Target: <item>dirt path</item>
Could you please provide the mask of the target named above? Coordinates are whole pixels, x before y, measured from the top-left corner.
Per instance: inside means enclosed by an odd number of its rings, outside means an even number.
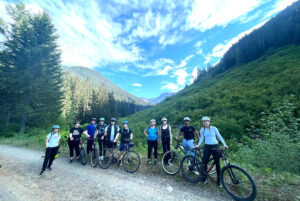
[[[120,169],[114,168],[103,170],[99,168],[93,168],[88,165],[84,167],[78,163],[69,164],[66,158],[60,158],[54,161],[52,171],[47,171],[41,176],[38,175],[41,168],[43,158],[41,158],[43,152],[3,145],[0,145],[0,164],[3,166],[0,169],[0,201],[34,200],[64,200],[103,200],[107,201],[112,200],[128,200],[133,201],[164,200],[162,201],[173,200],[186,200],[209,201],[218,200],[222,201],[231,200],[229,196],[214,192],[208,192],[196,185],[190,185],[185,182],[176,182],[174,178],[167,176],[153,176],[145,175],[141,173],[129,174]]]

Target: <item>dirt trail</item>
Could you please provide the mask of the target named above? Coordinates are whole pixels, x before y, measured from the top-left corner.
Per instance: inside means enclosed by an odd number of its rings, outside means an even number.
[[[38,175],[41,168],[44,153],[39,151],[13,147],[5,145],[0,145],[0,164],[3,166],[0,169],[0,201],[13,201],[24,200],[28,201],[43,200],[47,201],[50,200],[106,200],[122,200],[139,201],[158,200],[169,201],[181,200],[214,201],[220,200],[221,201],[231,200],[230,197],[216,192],[209,192],[197,185],[190,185],[185,182],[177,182],[168,176],[155,176],[145,175],[141,173],[129,174],[120,169],[114,168],[105,170],[98,168],[93,168],[88,165],[84,167],[76,162],[69,164],[66,158],[61,157],[53,162],[52,171],[47,171],[41,176]]]

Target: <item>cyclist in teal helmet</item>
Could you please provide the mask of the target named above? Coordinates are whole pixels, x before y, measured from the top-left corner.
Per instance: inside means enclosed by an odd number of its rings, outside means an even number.
[[[61,137],[59,133],[60,126],[58,125],[54,125],[52,128],[52,132],[47,135],[46,142],[46,149],[45,156],[42,169],[40,173],[41,176],[46,169],[50,171],[53,160],[54,160],[59,148],[59,145]]]

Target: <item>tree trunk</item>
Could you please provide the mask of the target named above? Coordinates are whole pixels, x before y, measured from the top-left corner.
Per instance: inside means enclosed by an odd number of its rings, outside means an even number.
[[[26,125],[27,117],[24,112],[23,112],[21,120],[20,129],[19,133],[20,131],[20,133],[24,133]]]
[[[9,107],[7,111],[6,122],[6,126],[8,127],[10,123],[11,115],[11,111]]]

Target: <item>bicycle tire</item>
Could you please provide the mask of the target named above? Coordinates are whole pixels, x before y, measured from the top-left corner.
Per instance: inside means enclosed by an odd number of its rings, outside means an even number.
[[[163,155],[162,160],[162,166],[165,172],[170,175],[175,175],[179,172],[181,165],[181,161],[182,157],[180,157],[176,150],[170,150]],[[166,158],[166,157],[170,157],[167,159]],[[166,162],[167,161],[167,164]]]
[[[123,155],[122,161],[122,165],[125,171],[129,173],[133,173],[137,171],[139,168],[141,163],[139,154],[135,151],[131,150],[130,151],[126,151]],[[131,167],[132,166],[134,167]]]
[[[80,160],[82,165],[86,165],[88,159],[87,158],[87,152],[85,148],[83,147],[81,147],[80,150]]]
[[[200,182],[203,178],[203,166],[199,159],[196,157],[191,155],[187,155],[182,158],[180,167],[183,175],[188,182],[192,183],[196,183]],[[198,172],[198,176],[197,174]]]
[[[98,148],[93,148],[91,154],[90,158],[91,160],[90,164],[91,164],[92,167],[96,167],[98,165],[99,161],[99,153],[97,149]]]
[[[111,150],[106,148],[104,150],[105,156],[101,156],[104,158],[100,159],[99,158],[99,163],[98,163],[100,168],[105,169],[109,168],[111,165],[113,161],[114,157]]]
[[[229,164],[229,165],[222,168],[221,173],[221,182],[223,187],[228,194],[234,199],[240,201],[252,201],[256,198],[257,190],[256,185],[253,179],[249,173],[247,171],[240,167],[235,165]],[[251,185],[252,191],[250,195],[244,198],[239,195],[238,195],[231,191],[231,189],[229,185],[224,180],[224,174],[226,173],[230,176],[231,172],[232,174],[233,172],[235,179],[233,182],[231,178],[229,179],[234,183],[239,183],[240,183],[241,179],[237,180],[236,179],[237,176],[236,176],[238,172],[242,173],[244,178],[245,176],[248,178]],[[235,185],[233,189],[237,188],[236,187],[236,184]]]

